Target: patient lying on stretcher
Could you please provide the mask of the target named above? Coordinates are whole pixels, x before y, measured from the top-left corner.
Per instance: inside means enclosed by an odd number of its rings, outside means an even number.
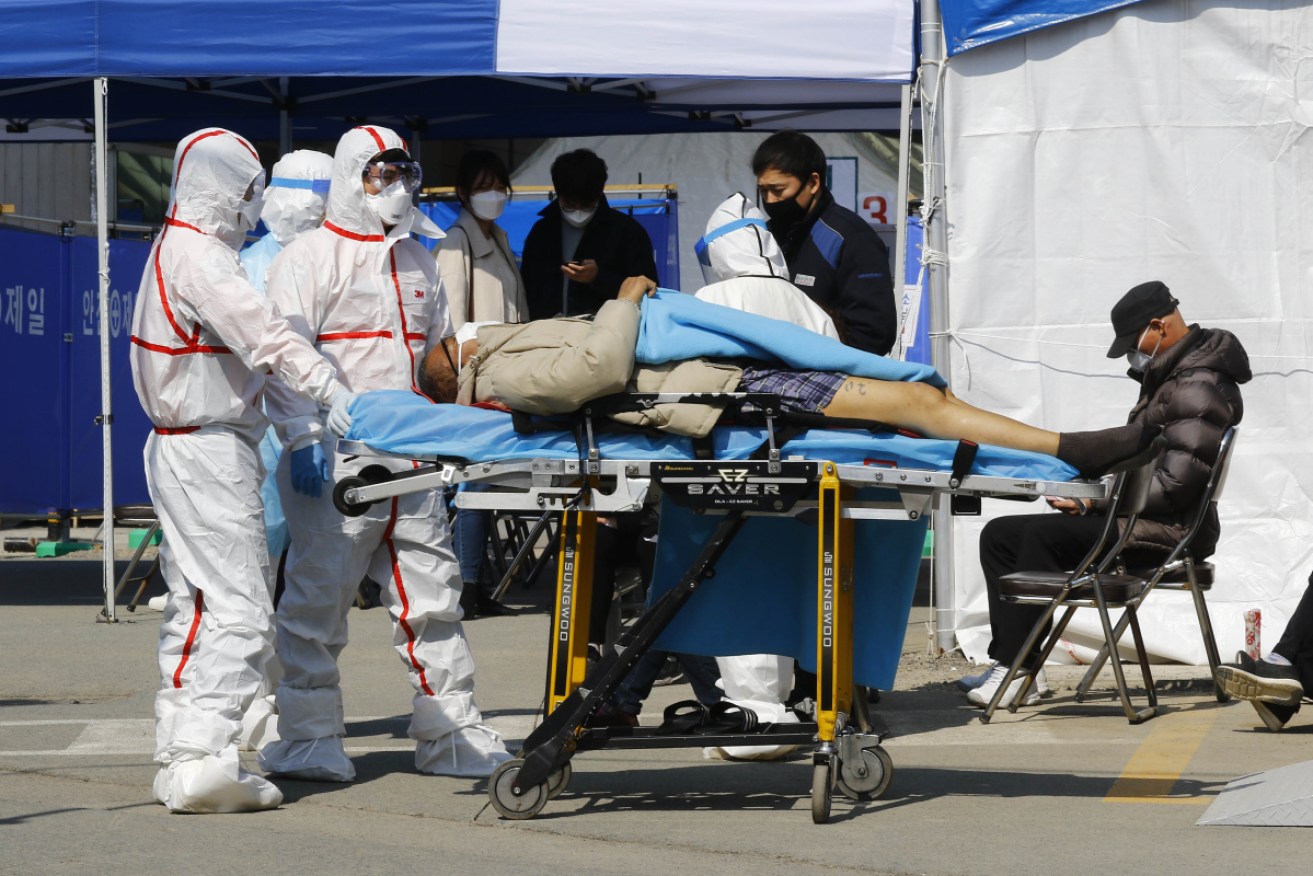
[[[961,440],[1053,455],[1089,478],[1142,462],[1157,432],[1139,423],[1086,432],[1049,432],[976,407],[957,399],[933,369],[865,354],[787,323],[708,304],[678,293],[660,292],[650,278],[633,277],[624,282],[615,300],[607,302],[593,319],[565,318],[480,326],[476,338],[457,348],[454,342],[433,347],[422,364],[421,387],[435,401],[486,404],[538,415],[570,413],[593,399],[625,391],[678,393],[735,392],[776,393],[786,411],[878,423],[935,438]],[[703,436],[711,430],[722,409],[714,404],[682,402],[615,417],[682,435]]]

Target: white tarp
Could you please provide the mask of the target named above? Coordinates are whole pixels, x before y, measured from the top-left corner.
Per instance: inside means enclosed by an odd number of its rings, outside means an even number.
[[[737,190],[755,201],[755,179],[751,170],[751,156],[767,135],[744,133],[700,133],[656,135],[561,138],[546,142],[513,175],[514,185],[551,185],[550,166],[556,156],[575,149],[588,148],[599,154],[608,165],[608,185],[643,184],[673,184],[678,187],[679,243],[681,290],[693,292],[705,283],[692,246],[702,235],[714,207]],[[896,170],[859,134],[811,134],[829,158],[852,157],[857,159],[857,192],[891,194],[896,191]]]
[[[1215,558],[1219,579],[1209,599],[1224,660],[1243,643],[1243,611],[1261,608],[1266,647],[1274,644],[1313,568],[1313,364],[1310,359],[1313,262],[1313,62],[1313,5],[1289,0],[1237,5],[1222,0],[1160,0],[961,54],[949,63],[945,92],[953,390],[974,403],[1057,430],[1083,429],[1122,423],[1138,387],[1124,376],[1125,363],[1103,356],[1112,336],[1107,313],[1122,292],[1145,279],[1162,279],[1173,289],[1187,320],[1236,332],[1250,353],[1255,379],[1244,388],[1246,411],[1222,509],[1223,537]],[[959,518],[955,535],[959,642],[969,656],[981,658],[989,636],[976,544],[985,518]],[[1142,610],[1150,649],[1161,656],[1201,664],[1204,656],[1187,598],[1155,593]],[[985,514],[1034,513],[1039,508],[991,501]]]
[[[914,65],[912,28],[915,6],[906,0],[814,0],[802,8],[771,8],[755,0],[727,0],[714,4],[692,0],[574,0],[566,6],[534,0],[500,0],[498,11],[496,70],[499,75],[779,78],[908,82]]]

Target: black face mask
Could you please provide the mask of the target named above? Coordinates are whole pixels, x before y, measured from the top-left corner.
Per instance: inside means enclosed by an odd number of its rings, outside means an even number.
[[[807,209],[800,205],[796,195],[792,197],[773,202],[763,203],[762,208],[772,222],[787,226],[796,224],[806,216]]]

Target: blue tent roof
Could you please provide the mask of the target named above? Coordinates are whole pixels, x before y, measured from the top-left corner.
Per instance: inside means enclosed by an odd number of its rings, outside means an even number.
[[[897,83],[909,81],[914,63],[911,0],[815,0],[830,41],[826,55],[794,58],[773,49],[775,29],[693,0],[671,0],[642,11],[597,0],[579,0],[563,7],[537,5],[530,0],[231,0],[219,4],[189,0],[0,0],[0,116],[13,134],[38,129],[43,119],[88,120],[92,111],[90,77],[110,77],[108,132],[111,140],[172,140],[204,124],[230,127],[258,140],[278,138],[280,110],[287,109],[296,139],[335,139],[345,127],[367,121],[438,138],[572,135],[731,130],[764,122],[750,118],[753,110],[825,109],[837,122],[841,110],[875,111],[898,106]],[[686,83],[717,80],[732,84],[711,97],[693,95]],[[813,86],[803,93],[774,88],[774,79]],[[572,72],[550,71],[558,60]]]
[[[1133,4],[1144,0],[939,0],[948,54],[952,55],[1039,29]]]

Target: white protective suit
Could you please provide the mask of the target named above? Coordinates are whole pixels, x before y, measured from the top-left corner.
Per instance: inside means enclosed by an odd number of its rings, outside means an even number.
[[[740,193],[735,193],[713,210],[704,235],[695,246],[707,285],[695,293],[696,298],[763,316],[788,321],[838,340],[838,334],[832,320],[817,304],[788,280],[789,273],[782,252],[766,227],[765,217]],[[755,712],[763,722],[797,723],[797,716],[782,703],[791,688],[793,659],[769,655],[741,655],[716,658],[721,674],[721,685],[729,702]],[[756,746],[727,746],[704,749],[705,756],[738,759],[768,760],[783,757],[797,748],[791,745],[760,745]]]
[[[246,191],[263,183],[263,170],[251,143],[227,130],[205,129],[182,139],[175,154],[172,203],[163,230],[152,248],[139,291],[133,323],[131,365],[138,398],[155,428],[144,449],[148,485],[165,537],[160,549],[162,572],[170,590],[158,649],[163,684],[156,700],[157,761],[163,766],[153,785],[156,799],[175,811],[208,812],[269,808],[281,802],[281,793],[270,782],[240,769],[236,746],[242,715],[255,694],[272,641],[269,566],[259,488],[262,471],[257,445],[268,423],[257,400],[271,370],[288,385],[327,405],[342,389],[331,366],[247,283],[236,253],[260,203],[243,201]]]
[[[355,771],[343,748],[344,714],[336,660],[347,641],[347,615],[360,580],[367,574],[379,584],[394,627],[394,644],[415,690],[410,736],[417,740],[416,765],[421,772],[484,777],[509,756],[498,734],[484,726],[473,696],[473,660],[459,620],[461,579],[440,494],[436,490],[399,497],[358,517],[345,517],[334,508],[328,489],[317,499],[292,491],[286,453],[278,477],[291,534],[283,594],[277,614],[278,652],[285,673],[277,692],[280,740],[261,749],[260,762],[270,772],[311,780],[351,781]],[[294,240],[274,263],[268,278],[268,294],[298,330],[314,342],[354,393],[385,389],[417,390],[417,370],[427,349],[453,333],[433,257],[409,232],[438,237],[442,233],[414,207],[389,231],[367,204],[360,176],[368,161],[380,151],[405,148],[402,139],[388,129],[369,126],[350,130],[337,145],[326,223]],[[323,411],[272,385],[267,404],[289,452],[320,439]],[[360,468],[324,446],[337,478]]]
[[[788,321],[837,340],[838,334],[832,320],[821,307],[788,280],[789,273],[782,251],[767,229],[765,216],[740,193],[736,193],[717,206],[709,219],[704,237],[699,240],[695,248],[707,285],[694,294],[699,299],[768,317]]]
[[[324,218],[333,165],[332,156],[313,150],[295,150],[282,157],[274,166],[265,193],[261,216],[268,233],[241,251],[241,260],[251,284],[263,293],[267,270],[281,250],[299,235],[320,225]]]
[[[279,252],[298,235],[323,223],[332,170],[333,157],[314,150],[294,150],[274,164],[260,213],[268,233],[240,252],[240,259],[248,279],[257,290],[264,294],[267,269]],[[266,536],[271,564],[274,569],[288,544],[287,526],[277,486],[276,473],[281,452],[281,443],[271,425],[258,446],[266,474],[261,485]],[[257,695],[244,716],[240,744],[241,750],[254,751],[276,738],[276,708],[273,689],[281,675],[276,659],[271,659]]]

